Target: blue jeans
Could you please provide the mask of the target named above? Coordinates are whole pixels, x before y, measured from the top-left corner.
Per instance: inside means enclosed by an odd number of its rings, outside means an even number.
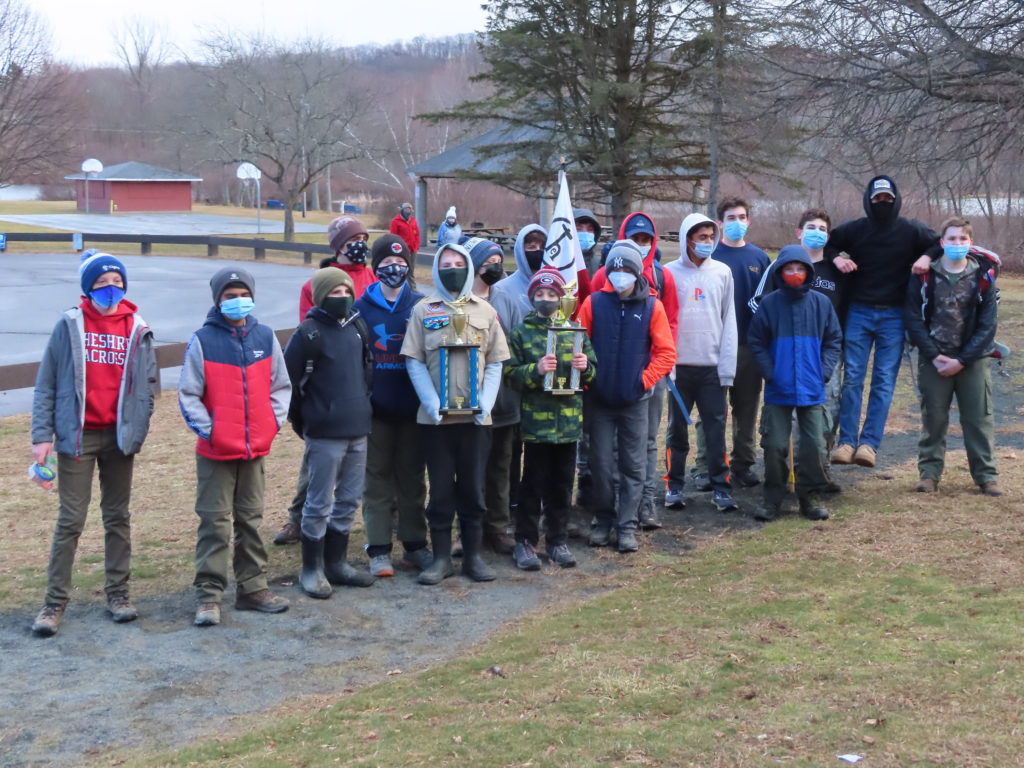
[[[840,412],[840,424],[838,444],[858,445],[865,444],[877,450],[881,441],[901,361],[904,337],[903,312],[902,307],[877,307],[851,302],[847,317],[844,345],[844,374]],[[874,356],[867,410],[862,429],[858,432],[862,407],[863,388],[873,344]]]

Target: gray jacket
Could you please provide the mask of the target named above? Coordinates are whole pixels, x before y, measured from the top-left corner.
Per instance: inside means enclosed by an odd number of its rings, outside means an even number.
[[[83,311],[78,306],[65,311],[53,330],[37,375],[34,394],[31,433],[32,443],[53,442],[57,453],[76,456],[81,454],[81,441],[85,420],[85,344]],[[137,312],[133,317],[133,324],[117,404],[117,440],[120,450],[127,455],[138,453],[148,432],[158,384],[158,371],[153,346],[153,333]]]

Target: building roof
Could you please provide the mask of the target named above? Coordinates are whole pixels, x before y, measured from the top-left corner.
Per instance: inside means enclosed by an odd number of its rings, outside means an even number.
[[[87,178],[91,180],[124,181],[163,181],[186,182],[202,181],[202,178],[179,172],[166,169],[140,162],[130,161],[106,167],[100,172],[94,175],[80,173],[64,176],[65,180],[82,180]]]

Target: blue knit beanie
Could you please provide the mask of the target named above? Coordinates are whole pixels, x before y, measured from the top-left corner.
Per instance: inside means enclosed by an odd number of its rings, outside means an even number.
[[[81,290],[84,295],[88,295],[97,279],[103,274],[110,271],[117,271],[121,276],[124,290],[127,290],[127,276],[125,267],[122,262],[113,256],[90,248],[82,254],[79,270],[81,278]]]

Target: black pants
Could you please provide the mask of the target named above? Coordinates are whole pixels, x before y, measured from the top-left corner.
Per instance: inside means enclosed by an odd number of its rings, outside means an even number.
[[[443,426],[419,425],[419,435],[426,459],[429,481],[429,502],[426,514],[431,530],[450,531],[457,510],[462,528],[481,528],[486,511],[484,492],[485,468],[490,446],[490,429],[470,423]]]
[[[548,548],[567,543],[567,527],[575,469],[576,443],[538,443],[528,442],[523,444],[525,452],[523,477],[520,489],[520,497],[517,509],[515,537],[518,542],[527,541],[536,547],[539,537],[539,525],[542,503],[546,524],[546,544]]]
[[[704,431],[710,482],[714,490],[726,490],[730,488],[729,469],[726,459],[726,397],[725,390],[720,383],[716,366],[688,366],[678,365],[675,383],[688,412],[696,405],[700,416],[700,428]],[[670,490],[682,491],[685,481],[685,464],[689,449],[687,426],[674,397],[670,397],[672,416],[672,426],[668,438],[668,485]]]

